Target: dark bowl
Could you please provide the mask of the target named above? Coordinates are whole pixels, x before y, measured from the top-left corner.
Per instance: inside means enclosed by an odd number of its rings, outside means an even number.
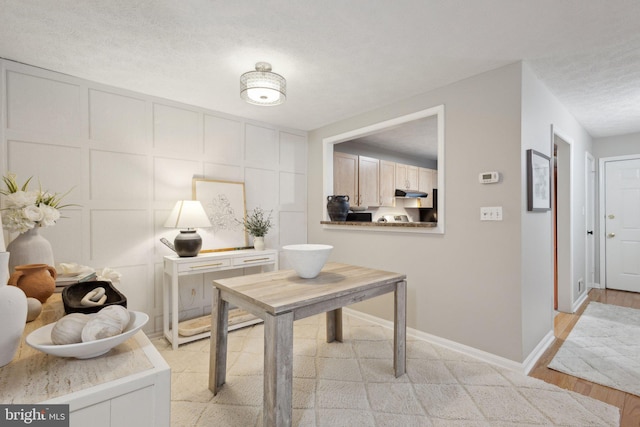
[[[107,281],[88,281],[70,285],[64,288],[62,292],[62,299],[64,307],[66,313],[82,313],[86,314],[95,313],[99,311],[103,308],[110,305],[120,305],[127,308],[127,298],[115,288],[111,282]],[[107,296],[107,300],[103,305],[95,306],[87,306],[81,305],[81,301],[87,293],[99,287],[103,287]]]

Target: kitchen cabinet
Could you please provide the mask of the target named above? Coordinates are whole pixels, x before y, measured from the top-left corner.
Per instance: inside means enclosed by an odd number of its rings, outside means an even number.
[[[376,207],[380,206],[391,207],[395,206],[395,189],[421,191],[428,193],[428,198],[421,200],[421,207],[433,208],[433,189],[437,187],[437,170],[425,168],[368,157],[338,152],[334,152],[334,195],[348,195],[350,199],[350,206]]]
[[[404,164],[396,163],[395,172],[395,182],[396,188],[407,190],[418,190],[419,171],[419,167]]]
[[[334,152],[333,158],[334,162],[333,169],[333,186],[334,195],[345,195],[349,196],[349,201],[350,205],[357,205],[358,185],[358,156],[350,154],[338,152]]]
[[[359,156],[358,171],[358,206],[377,206],[380,204],[379,197],[379,159],[363,156]]]
[[[421,206],[427,208],[433,208],[433,174],[434,170],[426,168],[419,168],[418,191],[424,192],[428,194],[428,197],[422,202]]]
[[[379,199],[379,159],[364,156],[360,156],[338,152],[334,152],[334,195],[348,195],[350,206],[378,206],[380,202]]]
[[[380,206],[393,207],[395,200],[395,170],[396,164],[390,161],[380,160],[379,173],[379,183],[380,189],[379,193],[380,197]]]

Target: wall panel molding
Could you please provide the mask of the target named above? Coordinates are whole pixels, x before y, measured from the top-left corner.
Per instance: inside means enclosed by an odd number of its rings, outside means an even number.
[[[246,182],[248,210],[258,206],[273,210],[274,226],[266,238],[268,247],[280,247],[283,242],[306,242],[306,185],[301,189],[299,183],[306,182],[307,160],[307,133],[255,121],[126,90],[6,60],[0,60],[0,112],[2,116],[0,173],[15,172],[22,179],[34,175],[53,191],[63,192],[74,187],[68,201],[80,205],[67,211],[69,215],[44,233],[53,245],[56,262],[75,262],[97,268],[110,267],[123,274],[119,288],[126,294],[131,308],[148,312],[152,320],[145,329],[148,333],[162,330],[162,257],[173,253],[158,241],[162,236],[172,241],[178,231],[164,228],[164,222],[176,200],[191,198],[191,181],[193,177]],[[210,277],[180,281],[180,318],[206,314],[210,308]],[[282,208],[296,211],[282,214],[290,221],[283,230],[279,225]],[[296,195],[279,193],[295,189]],[[288,200],[282,207],[279,200]]]

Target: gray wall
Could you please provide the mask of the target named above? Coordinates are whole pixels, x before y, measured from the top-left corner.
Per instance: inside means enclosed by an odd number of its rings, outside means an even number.
[[[520,164],[520,64],[514,64],[371,112],[324,127],[310,133],[308,180],[309,189],[308,234],[309,242],[334,244],[333,260],[406,273],[408,277],[408,326],[516,361],[522,361],[520,222],[520,195],[521,187]],[[323,188],[322,139],[441,104],[445,105],[446,171],[446,231],[444,235],[368,232],[349,229],[331,230],[322,227]],[[392,316],[390,295],[358,304],[353,308],[390,320]],[[480,206],[503,206],[503,222],[479,222]],[[497,169],[503,176],[502,183],[491,185],[478,184],[478,172]]]
[[[598,159],[606,157],[610,157],[640,154],[640,133],[629,134],[604,138],[598,138],[594,139],[593,150],[594,157]]]
[[[559,292],[564,298],[565,307],[558,306],[562,311],[572,311],[572,307],[586,292],[579,293],[577,289],[578,280],[585,277],[585,221],[583,211],[585,204],[585,152],[591,151],[592,141],[588,134],[536,77],[527,65],[523,63],[522,92],[522,139],[521,166],[522,196],[521,200],[522,220],[522,301],[523,347],[524,354],[530,352],[553,324],[553,301],[552,216],[551,212],[527,212],[526,176],[526,149],[534,149],[552,158],[551,127],[571,142],[572,158],[571,165],[572,197],[569,202],[572,207],[570,214],[572,225],[571,230],[566,230],[572,237],[571,247],[567,249],[573,260],[572,265],[563,265],[571,278],[570,283],[559,283]]]
[[[309,241],[334,244],[333,260],[407,273],[409,290],[408,323],[410,327],[521,363],[527,363],[538,345],[551,337],[553,329],[553,274],[551,213],[531,213],[526,210],[526,150],[530,148],[549,154],[551,149],[551,124],[572,138],[573,223],[571,251],[575,261],[568,267],[576,279],[584,276],[584,247],[579,230],[584,226],[581,214],[584,203],[584,155],[591,147],[591,138],[535,76],[526,64],[517,63],[479,75],[392,105],[318,129],[309,135]],[[346,228],[338,230],[322,228],[322,161],[322,139],[434,106],[445,105],[445,136],[446,230],[444,235],[363,232]],[[390,296],[355,305],[358,310],[390,320],[392,316]],[[481,222],[479,213],[482,206],[503,206],[503,222]],[[500,171],[502,178],[500,184],[484,185],[478,184],[478,172]],[[566,283],[571,302],[578,299],[572,283]]]

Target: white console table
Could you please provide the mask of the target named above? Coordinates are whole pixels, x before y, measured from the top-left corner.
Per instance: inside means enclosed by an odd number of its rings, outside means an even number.
[[[210,336],[210,330],[189,336],[180,336],[178,331],[179,319],[178,293],[179,287],[179,277],[181,276],[239,269],[256,266],[261,266],[264,272],[264,266],[272,266],[272,270],[278,270],[278,250],[272,249],[258,251],[251,249],[247,250],[226,251],[222,252],[202,253],[195,257],[164,256],[163,292],[163,330],[165,338],[171,343],[174,350],[181,344],[208,337]],[[251,323],[235,324],[235,328],[244,326]],[[229,330],[235,329],[230,326]],[[257,319],[253,323],[261,320]]]

